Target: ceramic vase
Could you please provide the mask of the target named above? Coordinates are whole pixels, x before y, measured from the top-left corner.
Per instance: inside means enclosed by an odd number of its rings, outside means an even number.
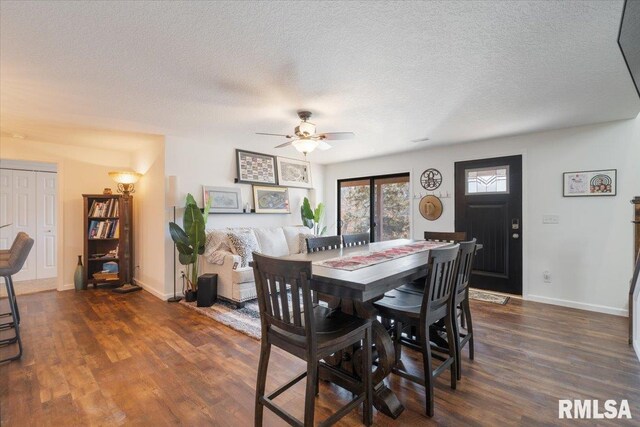
[[[81,290],[86,289],[85,285],[84,284],[84,267],[82,263],[82,257],[80,254],[78,257],[78,261],[76,269],[74,275],[74,282],[75,290],[77,291]]]

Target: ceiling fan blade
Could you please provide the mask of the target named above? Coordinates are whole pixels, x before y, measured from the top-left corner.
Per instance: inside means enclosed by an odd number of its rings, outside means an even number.
[[[411,140],[411,142],[416,143],[428,141],[431,139],[427,137],[426,137],[424,138],[423,138]]]
[[[332,148],[332,146],[323,140],[320,140],[317,148],[320,150],[327,150],[331,148]]]
[[[284,143],[276,146],[273,148],[281,148],[286,147],[292,145],[293,141],[288,141]]]
[[[352,132],[330,132],[328,133],[323,133],[319,135],[324,138],[322,139],[333,140],[338,140],[351,139],[355,137],[355,134]]]
[[[275,136],[279,136],[288,138],[292,138],[292,136],[290,135],[280,134],[266,133],[260,132],[256,132],[256,134],[261,135]]]

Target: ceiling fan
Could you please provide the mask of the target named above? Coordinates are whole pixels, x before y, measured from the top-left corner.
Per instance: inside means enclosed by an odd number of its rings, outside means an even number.
[[[317,148],[321,150],[326,150],[333,147],[325,141],[328,140],[336,140],[351,139],[356,135],[352,132],[338,132],[316,133],[316,125],[308,121],[312,113],[305,110],[299,110],[298,115],[301,120],[300,124],[294,128],[294,134],[278,134],[258,132],[256,134],[260,135],[279,136],[287,138],[287,142],[276,146],[275,148],[283,148],[291,145],[298,151],[305,155],[311,152]]]

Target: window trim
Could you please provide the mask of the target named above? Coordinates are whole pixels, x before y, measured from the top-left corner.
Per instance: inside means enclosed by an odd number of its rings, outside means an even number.
[[[336,203],[337,201],[336,230],[338,235],[342,235],[341,212],[341,183],[345,182],[360,181],[364,181],[368,180],[370,189],[374,188],[375,181],[379,179],[407,177],[410,191],[410,195],[409,200],[410,204],[409,221],[409,238],[412,238],[413,226],[413,204],[411,194],[412,186],[411,171],[388,174],[338,179],[337,182]],[[375,206],[374,204],[375,196],[374,192],[370,190],[370,203],[369,207],[370,223],[370,241],[374,243],[375,239],[376,226],[373,227],[375,215]]]

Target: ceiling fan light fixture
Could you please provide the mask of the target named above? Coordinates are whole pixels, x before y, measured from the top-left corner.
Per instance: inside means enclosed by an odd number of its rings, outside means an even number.
[[[304,154],[310,153],[318,147],[319,143],[317,140],[307,139],[300,139],[292,142],[292,144],[296,150]]]
[[[312,123],[306,121],[302,121],[296,129],[296,134],[301,137],[308,137],[314,135],[316,131],[316,126]]]

